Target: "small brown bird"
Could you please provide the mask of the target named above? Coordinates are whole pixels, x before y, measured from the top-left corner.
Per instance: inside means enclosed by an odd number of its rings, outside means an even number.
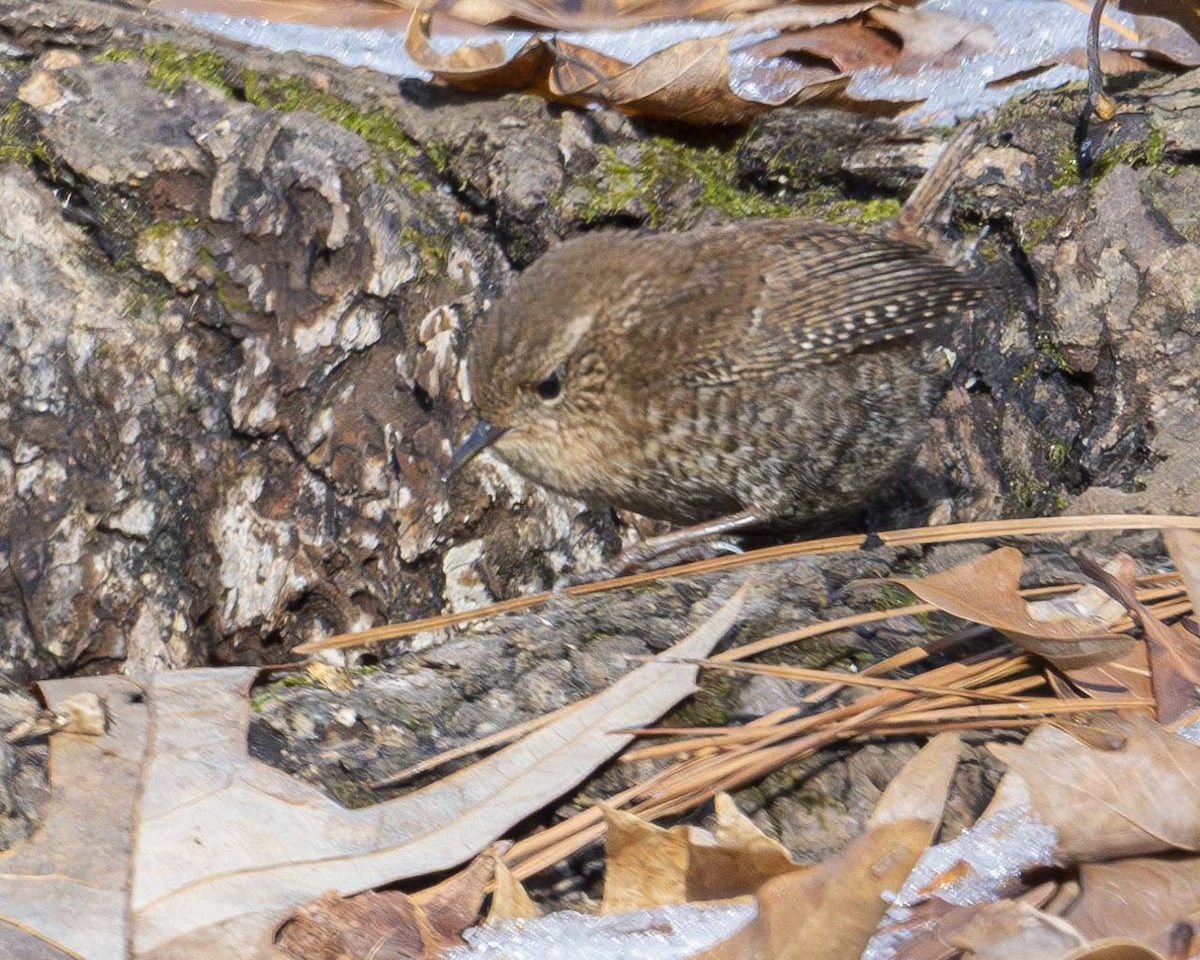
[[[643,235],[596,233],[564,243],[531,265],[475,328],[468,348],[468,377],[479,423],[452,457],[452,471],[487,447],[532,481],[593,504],[619,507],[684,525],[724,517],[712,530],[727,530],[771,520],[795,524],[846,513],[880,497],[905,469],[925,434],[939,378],[936,359],[923,341],[978,300],[976,285],[920,246],[831,225],[795,220],[757,220],[675,234]]]

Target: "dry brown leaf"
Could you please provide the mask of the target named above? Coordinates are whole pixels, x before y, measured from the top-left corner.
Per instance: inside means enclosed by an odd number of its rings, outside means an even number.
[[[873,27],[864,16],[853,19],[797,31],[782,32],[773,37],[743,48],[739,52],[767,59],[798,53],[827,60],[835,71],[848,72],[869,67],[890,67],[900,57],[901,49],[897,41]]]
[[[555,61],[555,55],[545,41],[538,37],[531,37],[519,51],[510,58],[499,41],[490,41],[478,45],[464,44],[445,54],[436,51],[429,42],[432,17],[414,12],[408,24],[405,35],[405,49],[414,62],[426,69],[435,77],[466,91],[496,93],[537,88],[544,85],[546,76]]]
[[[711,831],[691,826],[659,827],[627,812],[605,807],[607,867],[601,914],[607,915],[658,906],[733,898],[754,893],[773,877],[809,868],[796,864],[785,847],[761,832],[748,817],[741,813],[728,795],[719,793],[714,799],[715,819]]]
[[[1117,0],[1117,6],[1129,13],[1159,17],[1172,21],[1182,27],[1193,39],[1200,41],[1200,2],[1196,0]]]
[[[1046,620],[1038,620],[1017,592],[1024,559],[1014,548],[1002,548],[925,578],[893,577],[889,579],[904,586],[923,600],[959,618],[998,629],[1024,649],[1043,657],[1065,671],[1123,657],[1136,643],[1130,637],[1110,632],[1112,620],[1105,616],[1067,616]]]
[[[574,0],[570,4],[557,0],[440,0],[432,4],[408,0],[356,0],[352,3],[333,3],[328,0],[148,0],[147,5],[163,11],[203,11],[282,22],[295,22],[326,26],[391,29],[401,29],[414,10],[428,11],[461,34],[465,25],[491,25],[503,21],[553,30],[625,29],[653,21],[690,19],[741,20],[777,10],[779,0]],[[792,19],[809,22],[830,16],[822,11],[874,5],[878,0],[868,3],[841,3],[805,4]],[[899,5],[914,5],[918,0],[892,0]]]
[[[629,69],[629,64],[597,52],[586,47],[556,38],[553,49],[558,56],[549,74],[548,87],[554,97],[570,103],[586,103],[591,98],[602,96],[603,86],[607,79]],[[588,94],[589,90],[602,92]]]
[[[697,955],[693,960],[838,960],[860,956],[888,906],[883,894],[898,889],[927,845],[933,827],[924,821],[901,821],[877,828],[851,842],[841,853],[812,870],[786,874],[765,883],[758,894],[759,911],[755,919],[725,941]]]
[[[1124,605],[1098,586],[1087,584],[1071,592],[1028,602],[1028,609],[1031,616],[1039,622],[1058,621],[1076,621],[1080,619],[1107,624],[1115,623],[1126,615],[1126,609]],[[1138,568],[1132,558],[1125,554],[1118,554],[1105,566],[1105,570],[1125,581],[1135,582]]]
[[[852,0],[844,3],[813,3],[772,5],[738,20],[736,36],[744,36],[768,33],[801,32],[834,23],[853,20],[863,13],[880,5],[885,0]]]
[[[412,13],[411,8],[374,0],[358,0],[352,3],[331,3],[327,0],[148,0],[145,5],[159,12],[207,12],[232,17],[247,17],[272,22],[309,24],[315,26],[403,31]]]
[[[497,852],[493,851],[476,858],[469,866],[437,886],[410,896],[399,891],[369,892],[345,899],[331,892],[304,906],[281,929],[275,943],[281,953],[296,960],[342,960],[346,958],[391,957],[433,958],[445,947],[462,943],[461,933],[477,921],[486,885],[497,865]]]
[[[1089,698],[1137,697],[1149,701],[1154,700],[1147,647],[1143,644],[1134,644],[1126,653],[1107,662],[1069,669],[1049,674],[1048,678],[1057,695],[1063,698],[1076,698],[1082,695]],[[1112,624],[1125,615],[1125,606],[1098,586],[1086,585],[1073,592],[1029,603],[1030,614],[1039,620],[1083,618]],[[1106,564],[1105,570],[1131,583],[1138,573],[1133,559],[1122,553]]]
[[[949,943],[967,950],[979,960],[1044,960],[1067,953],[1085,943],[1085,938],[1067,922],[1044,913],[1025,903],[1004,899],[987,905],[976,913],[968,923],[948,937]]]
[[[1158,17],[1134,16],[1134,23],[1138,38],[1137,46],[1143,63],[1180,68],[1192,68],[1200,65],[1200,41],[1192,36],[1181,26]]]
[[[715,819],[710,832],[693,828],[690,833],[687,873],[687,897],[689,901],[728,899],[755,892],[769,879],[799,870],[810,869],[797,864],[784,846],[766,835],[738,809],[730,796],[721,792],[714,799]]]
[[[635,815],[604,805],[605,827],[606,872],[601,914],[608,915],[659,906],[683,904],[687,899],[688,826],[682,825],[664,829]]]
[[[1015,904],[1035,909],[1043,908],[1059,888],[1057,883],[1047,882],[1007,899],[963,905],[953,904],[934,896],[905,908],[901,913],[901,919],[882,924],[871,944],[875,956],[891,951],[894,960],[947,960],[961,956],[961,949],[952,945],[959,931],[967,930],[985,913],[997,904]]]
[[[158,673],[140,682],[118,676],[51,681],[41,685],[51,711],[78,693],[100,696],[111,722],[102,737],[60,733],[51,738],[51,802],[41,831],[6,853],[0,888],[0,957],[51,955],[49,946],[94,960],[179,960],[230,955],[249,960],[274,956],[270,935],[295,909],[332,889],[345,896],[393,880],[449,869],[486,846],[511,826],[569,790],[633,738],[617,731],[650,723],[694,689],[696,669],[681,662],[706,655],[737,618],[745,588],[683,642],[526,738],[448,777],[401,797],[363,809],[346,810],[317,789],[248,757],[246,737],[251,708],[246,695],[257,671],[234,668]]]
[[[1058,960],[1165,960],[1160,954],[1135,941],[1123,938],[1116,938],[1109,940],[1098,941],[1078,948],[1061,956]]]
[[[897,10],[881,6],[872,10],[869,15],[871,19],[900,38],[902,43],[901,54],[893,65],[893,71],[903,74],[913,74],[925,69],[956,67],[963,59],[986,52],[994,45],[995,31],[987,24],[972,20],[967,20],[928,10]]]
[[[421,910],[404,894],[397,892],[378,893],[368,892],[346,900],[331,892],[300,909],[295,917],[284,926],[276,944],[282,955],[297,960],[341,960],[371,956],[383,952],[385,956],[404,958],[424,957],[430,948],[436,949],[451,942],[439,940],[432,932]]]
[[[1130,569],[1126,568],[1114,572],[1107,567],[1103,568],[1087,557],[1079,557],[1078,561],[1083,569],[1120,600],[1139,621],[1147,644],[1151,686],[1154,694],[1156,717],[1162,723],[1169,723],[1195,711],[1200,705],[1200,641],[1180,625],[1166,625],[1137,599],[1135,578]]]
[[[609,103],[625,112],[637,115],[665,117],[691,123],[736,125],[748,123],[767,109],[767,105],[742,99],[730,90],[729,36],[684,40],[648,57],[636,65],[582,92]]]
[[[875,828],[886,823],[915,819],[938,825],[942,820],[951,782],[957,767],[961,750],[961,738],[955,733],[947,732],[935,736],[910,760],[885,788],[867,824],[868,828]]]
[[[432,929],[441,937],[449,939],[457,938],[462,931],[478,921],[486,889],[501,862],[498,858],[512,845],[507,840],[492,845],[485,853],[474,859],[468,866],[435,885],[410,894],[411,901],[422,910]]]
[[[440,53],[429,43],[430,16],[414,14],[406,33],[405,46],[413,60],[444,82],[466,90],[480,92],[533,91],[571,104],[602,102],[629,114],[658,117],[700,125],[744,125],[774,106],[838,98],[843,94],[849,79],[829,72],[785,71],[773,73],[774,88],[779,92],[770,100],[753,100],[740,96],[730,88],[730,35],[683,40],[633,65],[564,41],[548,42],[534,36],[510,60],[499,42],[460,46],[447,54]]]
[[[1061,730],[1048,725],[1039,726],[1021,746],[992,744],[989,749],[1011,769],[1007,779],[1016,773],[1038,818],[1054,827],[1059,836],[1058,852],[1071,862],[1089,862],[1175,850],[1200,851],[1200,804],[1181,803],[1181,798],[1194,797],[1200,792],[1200,747],[1174,735],[1146,717],[1133,716],[1123,750],[1105,751],[1088,747]]]
[[[477,23],[490,23],[502,20],[517,20],[534,26],[560,30],[580,30],[592,28],[627,28],[639,24],[661,20],[692,19],[732,19],[770,7],[774,0],[574,0],[570,4],[558,0],[445,0],[437,5],[440,12]]]
[[[532,919],[542,916],[543,912],[529,896],[519,879],[515,876],[502,859],[498,859],[495,864],[494,885],[491,904],[485,923],[490,924],[513,919]]]
[[[1090,698],[1112,698],[1135,697],[1151,702],[1154,698],[1150,677],[1150,668],[1147,650],[1143,643],[1133,647],[1125,654],[1106,663],[1069,670],[1063,672],[1070,682],[1066,682],[1056,674],[1049,674],[1049,680],[1056,694],[1062,699],[1083,696]]]
[[[1163,531],[1163,537],[1168,553],[1182,578],[1192,604],[1194,615],[1200,620],[1200,534],[1195,531],[1175,530]]]
[[[1083,864],[1080,869],[1081,894],[1064,916],[1089,939],[1123,936],[1131,937],[1162,954],[1172,954],[1171,930],[1179,920],[1200,921],[1200,857],[1168,857],[1128,858],[1108,863]],[[1136,898],[1136,909],[1131,909],[1131,890]]]

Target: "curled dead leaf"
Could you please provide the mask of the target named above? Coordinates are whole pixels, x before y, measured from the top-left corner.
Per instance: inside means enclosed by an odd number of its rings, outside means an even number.
[[[1083,555],[1076,557],[1082,568],[1122,602],[1140,623],[1146,643],[1151,685],[1154,695],[1156,716],[1161,723],[1170,723],[1195,712],[1200,706],[1200,641],[1180,625],[1168,625],[1161,620],[1145,605],[1138,600],[1133,574],[1129,569],[1112,569],[1112,564],[1102,567],[1095,561]]]
[[[728,939],[696,956],[693,960],[838,960],[861,955],[887,906],[884,894],[898,889],[927,845],[932,826],[926,822],[909,820],[886,824],[852,841],[841,853],[813,869],[785,874],[766,882],[757,895],[759,910],[757,917]]]
[[[1200,41],[1200,5],[1193,0],[1118,0],[1117,7],[1131,13],[1164,18],[1178,24],[1195,40]]]
[[[891,577],[891,581],[901,584],[923,600],[954,616],[997,629],[1027,651],[1043,657],[1061,669],[1070,670],[1123,657],[1137,642],[1126,635],[1111,633],[1110,628],[1116,619],[1108,610],[1087,615],[1057,615],[1052,619],[1039,619],[1017,591],[1024,560],[1021,553],[1013,548],[1001,548],[937,574],[921,578]]]
[[[414,10],[405,34],[405,49],[412,59],[436,78],[468,91],[497,93],[537,88],[555,61],[554,53],[540,37],[532,37],[511,57],[501,42],[493,40],[480,44],[462,44],[449,53],[439,53],[430,42],[431,17]]]
[[[1085,938],[1068,923],[1019,901],[1002,900],[984,906],[971,920],[949,938],[949,943],[965,949],[979,960],[1034,960],[1061,956],[1085,944]]]
[[[1200,851],[1200,806],[1180,803],[1180,798],[1200,794],[1200,747],[1173,734],[1144,716],[1131,717],[1125,743],[1121,750],[1110,751],[1087,746],[1056,727],[1043,724],[1020,746],[993,744],[989,749],[1017,775],[1036,816],[1057,830],[1059,855],[1072,862],[1090,862],[1169,851]]]
[[[658,906],[686,903],[686,879],[688,855],[688,827],[683,825],[665,829],[627,812],[604,805],[605,822],[606,875],[601,914],[608,915]]]
[[[532,919],[542,916],[543,912],[529,896],[519,879],[515,876],[502,859],[498,859],[495,864],[491,905],[485,923],[490,924],[512,919]]]
[[[753,893],[774,877],[806,868],[796,863],[784,846],[762,833],[725,793],[714,797],[715,819],[711,830],[682,825],[665,829],[626,812],[605,807],[607,864],[604,897],[600,912],[606,915],[651,907],[733,898]]]
[[[958,764],[962,746],[960,736],[949,732],[936,735],[910,760],[885,788],[868,822],[869,829],[885,823],[911,819],[917,819],[936,825],[941,823],[952,779]]]
[[[720,793],[714,798],[715,820],[709,831],[693,828],[691,832],[687,877],[687,894],[690,901],[726,899],[753,893],[771,878],[807,868],[797,864],[785,847],[765,834],[739,809],[728,794]]]
[[[1089,943],[1061,956],[1058,960],[1166,960],[1159,953],[1135,941],[1123,937]]]
[[[499,849],[495,847],[443,882],[411,896],[399,891],[369,892],[346,898],[331,892],[300,908],[278,933],[275,945],[284,956],[305,960],[340,960],[347,957],[434,957],[445,947],[462,943],[461,933],[477,920],[487,884],[495,869]]]
[[[413,60],[440,80],[463,90],[494,93],[528,91],[571,104],[602,103],[632,115],[658,117],[699,125],[744,125],[773,107],[804,102],[833,101],[843,97],[849,78],[831,71],[775,71],[769,84],[752,84],[753,95],[735,90],[731,66],[731,34],[681,40],[633,65],[566,41],[532,37],[511,56],[499,41],[460,45],[448,53],[441,53],[430,43],[431,16],[414,12],[405,35],[405,49]]]
[[[1148,947],[1169,956],[1191,956],[1190,944],[1184,944],[1184,951],[1178,951],[1174,942],[1180,921],[1200,921],[1200,856],[1155,856],[1126,858],[1110,862],[1082,864],[1079,870],[1080,895],[1071,905],[1064,916],[1091,941],[1120,935],[1131,937]],[[1130,891],[1136,891],[1137,910],[1130,910]]]

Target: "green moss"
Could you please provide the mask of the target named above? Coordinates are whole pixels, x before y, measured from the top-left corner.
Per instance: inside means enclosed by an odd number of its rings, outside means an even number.
[[[1064,187],[1079,185],[1083,182],[1078,162],[1077,154],[1073,144],[1068,143],[1063,146],[1054,154],[1054,169],[1049,178],[1052,186],[1057,189]]]
[[[173,291],[164,285],[153,286],[150,281],[137,284],[137,289],[131,294],[126,302],[122,315],[127,318],[140,317],[148,312],[155,317],[161,317],[167,306],[173,298]]]
[[[869,666],[874,660],[870,653],[859,648],[844,646],[830,651],[830,655],[818,662],[817,667],[824,670],[841,670],[848,673],[855,673]]]
[[[888,583],[883,583],[879,588],[873,602],[874,608],[879,611],[904,608],[915,604],[919,602],[910,591],[896,584]]]
[[[1011,491],[1015,500],[1022,508],[1027,510],[1032,509],[1038,496],[1048,491],[1052,487],[1049,482],[1035,478],[1031,474],[1025,473],[1013,479],[1011,483]]]
[[[421,148],[404,130],[394,115],[381,108],[365,110],[347,100],[317,89],[299,77],[261,76],[245,70],[241,76],[245,100],[258,106],[288,112],[304,110],[336,124],[361,138],[372,151],[371,174],[378,184],[399,183],[411,194],[429,193],[435,188],[416,163],[421,156]]]
[[[1053,213],[1045,213],[1031,218],[1020,225],[1018,239],[1022,249],[1028,251],[1040,244],[1045,238],[1058,224],[1060,220],[1060,215]]]
[[[1049,359],[1056,369],[1067,375],[1074,375],[1078,372],[1072,367],[1061,344],[1056,340],[1052,332],[1046,328],[1038,326],[1034,332],[1034,345],[1040,356]],[[1040,370],[1042,366],[1038,356],[1031,356],[1013,378],[1015,385],[1023,383]]]
[[[887,583],[881,586],[874,602],[875,610],[899,610],[916,605],[921,601],[909,591],[898,585]],[[940,634],[940,626],[935,615],[929,612],[923,612],[910,615],[933,637]]]
[[[413,193],[430,192],[434,186],[409,162],[420,156],[420,149],[391,113],[381,108],[363,110],[347,100],[317,89],[302,78],[291,76],[264,76],[248,70],[239,70],[225,57],[210,51],[188,51],[169,41],[160,41],[140,47],[112,47],[102,52],[98,59],[116,62],[136,59],[149,64],[149,81],[154,87],[169,93],[177,92],[187,79],[194,79],[218,90],[227,97],[240,96],[256,106],[287,112],[305,110],[339,125],[363,139],[374,153],[372,172],[378,182],[398,180]]]
[[[420,230],[412,226],[406,226],[400,229],[398,236],[401,240],[414,246],[419,258],[422,272],[428,275],[435,275],[443,270],[448,260],[448,246],[446,238],[434,233]]]
[[[1038,360],[1036,356],[1031,356],[1027,360],[1018,373],[1014,375],[1013,380],[1014,384],[1019,385],[1023,384],[1038,371]]]
[[[1055,365],[1060,371],[1069,375],[1073,375],[1077,372],[1070,364],[1063,348],[1050,331],[1044,327],[1038,327],[1035,331],[1034,342],[1037,349],[1044,355],[1052,360]]]
[[[586,200],[574,213],[587,223],[629,215],[631,206],[639,202],[651,227],[660,225],[664,214],[663,203],[673,191],[691,187],[693,195],[686,209],[687,215],[696,216],[706,210],[716,210],[730,219],[785,216],[791,211],[787,205],[771,200],[756,191],[743,188],[738,181],[736,154],[714,147],[695,147],[660,136],[648,138],[633,159],[623,157],[610,147],[600,147],[598,164],[592,176],[581,179],[580,184],[586,191]]]
[[[18,101],[13,101],[0,115],[0,162],[10,161],[26,167],[39,162],[50,168],[52,175],[54,166],[52,157],[43,141],[38,135],[22,104]]]
[[[115,62],[137,59],[149,65],[149,81],[154,87],[168,93],[176,93],[189,78],[217,89],[226,97],[234,97],[234,89],[229,81],[230,63],[228,59],[212,51],[186,50],[171,41],[157,41],[135,48],[113,47],[102,52],[97,59]]]
[[[330,796],[345,808],[354,809],[369,806],[378,802],[378,798],[371,789],[363,785],[347,781],[333,780],[328,786]]]
[[[1147,166],[1157,166],[1163,162],[1165,155],[1165,143],[1163,133],[1156,128],[1152,128],[1147,135],[1144,152],[1144,161]]]
[[[255,311],[253,305],[243,293],[239,292],[242,288],[237,284],[232,282],[225,273],[219,273],[215,279],[213,285],[213,292],[218,302],[230,317]]]
[[[436,170],[441,175],[447,174],[451,168],[455,154],[449,145],[441,141],[434,140],[426,143],[425,148],[426,154]]]
[[[673,712],[669,718],[674,725],[702,727],[715,727],[728,725],[736,708],[738,695],[742,685],[733,673],[710,671],[704,679],[701,689],[680,708]]]
[[[1093,183],[1099,181],[1118,165],[1138,167],[1160,165],[1164,156],[1164,141],[1162,132],[1151,128],[1145,140],[1131,140],[1102,151],[1093,163],[1089,172],[1089,178]]]
[[[1054,468],[1059,469],[1065,466],[1070,450],[1070,446],[1066,441],[1061,438],[1056,438],[1050,441],[1047,451],[1047,460]]]
[[[200,222],[199,218],[192,216],[180,218],[163,220],[150,224],[141,231],[140,237],[145,240],[157,240],[167,238],[178,231],[197,226]]]
[[[282,688],[297,686],[317,686],[316,682],[309,674],[299,673],[286,674],[255,691],[250,698],[250,704],[253,712],[262,713],[265,707],[272,703],[281,702],[282,698],[280,692]]]
[[[814,213],[822,219],[835,223],[845,223],[876,224],[893,220],[900,213],[902,205],[897,198],[878,198],[864,201],[850,200],[839,200],[825,206],[818,206]]]
[[[302,79],[294,77],[265,77],[246,71],[242,76],[245,99],[253,104],[286,112],[305,110],[339,125],[360,137],[375,150],[391,155],[405,157],[416,157],[420,152],[416,143],[403,129],[395,117],[381,108],[365,111],[346,100],[314,88]]]

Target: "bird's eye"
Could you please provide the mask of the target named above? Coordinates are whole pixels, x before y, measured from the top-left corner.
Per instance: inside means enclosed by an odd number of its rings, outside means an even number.
[[[555,399],[560,395],[562,387],[562,381],[560,371],[555,371],[548,376],[535,386],[536,392],[541,399],[545,401],[551,401]]]

